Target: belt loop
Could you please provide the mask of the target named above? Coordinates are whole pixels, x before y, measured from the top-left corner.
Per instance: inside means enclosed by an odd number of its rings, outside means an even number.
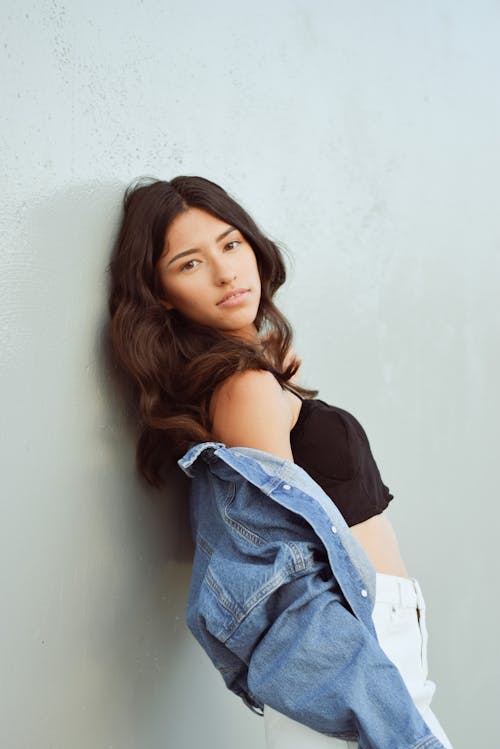
[[[397,578],[398,598],[397,605],[399,609],[403,607],[404,603],[404,599],[403,584],[401,580]]]

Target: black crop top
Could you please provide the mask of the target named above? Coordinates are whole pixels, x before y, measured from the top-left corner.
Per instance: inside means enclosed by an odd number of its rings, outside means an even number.
[[[284,386],[300,397],[302,402],[297,421],[290,433],[290,439],[294,462],[301,466],[323,489],[332,499],[349,527],[382,512],[393,498],[387,486],[383,483],[364,429],[354,416],[337,406],[333,406],[318,398],[308,399],[303,397],[290,386]]]

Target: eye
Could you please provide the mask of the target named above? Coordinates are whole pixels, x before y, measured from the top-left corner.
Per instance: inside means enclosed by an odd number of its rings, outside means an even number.
[[[196,263],[200,261],[192,259],[180,267],[180,269],[179,269],[181,272],[187,269],[189,270],[193,268],[189,268],[187,267],[191,264],[189,263]]]
[[[239,245],[241,241],[235,240],[232,241],[226,244],[226,247],[229,247],[231,245]],[[230,249],[235,249],[233,248],[232,248]]]

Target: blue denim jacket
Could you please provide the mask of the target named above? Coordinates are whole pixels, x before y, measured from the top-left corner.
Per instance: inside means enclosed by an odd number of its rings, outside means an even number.
[[[264,451],[243,447],[228,448],[221,442],[207,442],[192,445],[177,463],[190,478],[190,515],[195,550],[187,610],[187,625],[221,674],[227,687],[242,698],[246,705],[261,715],[265,704],[322,733],[345,740],[358,741],[360,749],[445,749],[420,715],[399,672],[380,647],[372,619],[376,580],[375,569],[329,496],[299,465]]]

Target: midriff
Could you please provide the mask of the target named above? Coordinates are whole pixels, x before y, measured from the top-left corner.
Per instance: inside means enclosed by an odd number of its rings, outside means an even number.
[[[382,513],[375,515],[360,523],[350,526],[351,531],[361,545],[377,572],[404,577],[410,577],[401,555],[397,538],[393,527],[389,519],[386,508]],[[292,429],[296,422],[302,403],[299,397],[290,391],[284,390],[290,400],[291,414],[292,415],[290,428]]]
[[[386,508],[382,513],[375,515],[360,523],[350,526],[350,530],[360,543],[377,572],[404,577],[410,577],[402,559],[397,538],[393,527],[388,517]]]

